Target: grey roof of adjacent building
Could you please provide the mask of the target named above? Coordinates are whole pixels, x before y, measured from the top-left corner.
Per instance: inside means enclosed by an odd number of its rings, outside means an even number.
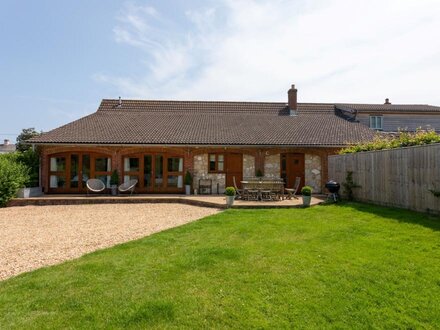
[[[14,152],[16,149],[16,145],[14,144],[0,144],[0,153],[5,153]]]
[[[354,110],[358,112],[362,112],[369,113],[371,112],[390,113],[440,113],[440,107],[436,106],[419,104],[354,104],[342,103],[338,103],[334,106],[343,110],[349,109]]]
[[[39,144],[114,144],[129,145],[133,144],[148,145],[226,145],[305,146],[340,146],[370,140],[376,135],[372,130],[358,123],[348,121],[336,114],[335,104],[317,103],[299,103],[296,115],[291,116],[285,102],[240,102],[124,100],[119,104],[118,100],[104,99],[96,112],[36,137],[28,142]]]

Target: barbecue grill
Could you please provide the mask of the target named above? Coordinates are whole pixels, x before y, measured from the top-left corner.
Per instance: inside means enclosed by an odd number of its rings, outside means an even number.
[[[340,184],[338,182],[331,180],[327,182],[325,186],[329,192],[328,198],[330,198],[334,200],[336,202],[339,197]]]

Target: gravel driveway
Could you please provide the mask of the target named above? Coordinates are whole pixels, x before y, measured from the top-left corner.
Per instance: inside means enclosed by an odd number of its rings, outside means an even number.
[[[0,209],[0,280],[28,271],[45,266],[56,264],[67,260],[79,257],[84,254],[120,243],[140,238],[165,229],[181,225],[219,212],[219,210],[179,204],[96,204],[92,205],[29,206],[21,207],[13,207]]]

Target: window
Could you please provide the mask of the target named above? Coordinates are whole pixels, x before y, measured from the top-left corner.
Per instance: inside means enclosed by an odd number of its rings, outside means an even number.
[[[383,116],[370,116],[370,127],[371,129],[382,130],[383,128]]]
[[[222,154],[209,154],[209,172],[223,172],[224,170],[224,155]]]

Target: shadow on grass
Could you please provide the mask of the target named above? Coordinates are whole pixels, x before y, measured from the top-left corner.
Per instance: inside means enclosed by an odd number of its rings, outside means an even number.
[[[420,225],[431,229],[435,231],[440,231],[440,216],[437,216],[408,210],[390,207],[380,206],[372,204],[357,202],[340,202],[336,203],[321,204],[324,206],[329,206],[331,205],[339,208],[344,209],[350,208],[360,212],[365,212],[369,213],[385,218],[398,221],[407,223]]]

